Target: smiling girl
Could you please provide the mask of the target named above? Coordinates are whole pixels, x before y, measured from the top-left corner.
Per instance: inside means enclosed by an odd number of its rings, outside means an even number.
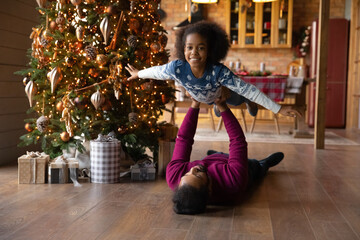
[[[138,78],[164,80],[175,80],[178,84],[182,85],[185,89],[196,101],[210,104],[214,104],[215,99],[221,95],[221,87],[224,86],[230,90],[230,95],[227,101],[228,104],[236,106],[245,102],[249,112],[254,117],[257,113],[257,104],[276,113],[280,113],[287,116],[294,116],[299,113],[294,109],[288,106],[282,106],[276,103],[254,86],[242,80],[229,69],[219,62],[226,57],[230,46],[228,37],[225,31],[218,25],[212,22],[202,21],[197,23],[186,26],[178,31],[175,44],[177,60],[164,65],[151,67],[140,71],[129,64],[126,68],[131,75],[127,80],[133,80]],[[220,116],[219,112],[214,108],[216,115]]]

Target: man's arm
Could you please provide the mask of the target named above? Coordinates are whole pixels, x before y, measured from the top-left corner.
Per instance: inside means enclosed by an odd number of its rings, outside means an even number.
[[[178,133],[173,154],[172,159],[168,165],[166,171],[166,179],[168,184],[171,189],[175,189],[177,186],[182,176],[187,170],[186,168],[191,156],[192,146],[194,142],[194,136],[196,131],[198,119],[199,109],[200,102],[193,101],[182,123]]]
[[[239,189],[244,190],[246,189],[248,178],[248,166],[247,147],[247,143],[243,132],[241,127],[236,118],[231,111],[227,106],[223,99],[217,99],[215,102],[218,107],[224,122],[225,127],[229,136],[230,143],[229,144],[229,153],[228,168],[226,168],[227,173],[226,176],[228,178],[227,181],[231,182],[233,186],[237,186]]]

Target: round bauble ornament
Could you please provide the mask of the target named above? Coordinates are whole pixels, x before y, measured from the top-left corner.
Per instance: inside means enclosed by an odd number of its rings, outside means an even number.
[[[111,15],[115,15],[119,14],[119,8],[115,5],[111,5],[106,8],[106,12]]]
[[[25,76],[23,79],[23,83],[25,87],[31,79],[30,76]]]
[[[106,17],[101,21],[100,26],[100,30],[103,35],[104,39],[105,46],[106,44],[107,46],[110,37],[111,27],[109,21],[109,17]]]
[[[25,88],[25,92],[28,98],[30,107],[32,107],[33,97],[36,95],[37,89],[36,85],[31,79],[27,84]]]
[[[84,50],[87,58],[89,61],[94,60],[96,59],[97,53],[96,48],[94,46],[90,45],[89,45],[87,46],[86,46]]]
[[[95,108],[96,109],[97,109],[104,103],[105,99],[105,98],[98,89],[97,92],[93,93],[91,97],[91,101]]]
[[[163,104],[167,104],[169,102],[169,98],[165,95],[163,95],[165,94],[161,95],[161,99]]]
[[[127,40],[128,45],[133,48],[135,48],[138,44],[138,38],[134,35],[130,35]]]
[[[50,121],[49,120],[46,116],[42,116],[38,118],[36,122],[37,126],[37,128],[41,133],[42,131],[42,133],[46,131],[48,127]]]
[[[61,133],[60,136],[61,140],[64,142],[68,142],[70,139],[69,133],[65,131]]]
[[[134,18],[132,18],[131,20],[130,18],[129,25],[130,30],[135,31],[137,31],[139,29],[140,25],[140,23],[138,19]]]
[[[51,91],[53,94],[58,83],[62,80],[63,76],[60,68],[59,67],[55,67],[48,73],[48,77],[51,85]]]
[[[128,114],[128,118],[130,123],[136,123],[138,120],[138,114],[134,112],[132,112]]]
[[[47,0],[36,0],[37,3],[40,8],[44,8],[47,2]]]
[[[159,42],[162,48],[165,48],[166,46],[168,41],[168,37],[167,36],[163,34],[164,35],[160,35],[159,38]]]
[[[33,129],[30,123],[26,123],[24,127],[25,127],[25,129],[29,132],[33,131]]]
[[[66,63],[68,67],[72,67],[76,62],[76,59],[72,56],[66,56],[65,59],[65,63]]]
[[[78,41],[82,41],[84,40],[85,30],[83,26],[78,26],[76,29],[76,36],[78,40]]]
[[[80,5],[81,4],[81,0],[70,0],[73,5],[76,6]]]
[[[57,28],[57,25],[55,21],[51,21],[49,25],[50,30],[53,31]]]
[[[96,57],[96,62],[101,66],[105,65],[107,62],[107,56],[103,54],[98,54]]]
[[[98,77],[99,76],[99,72],[94,68],[90,68],[88,72],[88,76],[89,75],[94,78]]]
[[[160,51],[161,47],[159,43],[157,42],[153,42],[152,44],[151,42],[150,48],[152,52],[156,54],[157,53]]]
[[[57,111],[62,112],[64,108],[63,102],[61,101],[59,101],[56,105],[56,107]]]

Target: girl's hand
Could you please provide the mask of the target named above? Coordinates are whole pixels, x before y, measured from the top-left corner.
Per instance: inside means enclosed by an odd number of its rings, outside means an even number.
[[[223,93],[223,90],[221,96],[216,99],[215,99],[214,103],[215,103],[217,107],[220,112],[223,112],[229,109],[226,103],[226,101],[228,97],[228,92],[224,91]]]
[[[279,113],[285,116],[293,117],[297,117],[295,116],[297,115],[301,117],[302,115],[297,110],[290,106],[282,106],[279,111]]]
[[[132,75],[127,79],[130,80],[134,80],[138,78],[138,74],[139,70],[132,66],[133,65],[127,64],[127,66],[125,66],[125,69]]]

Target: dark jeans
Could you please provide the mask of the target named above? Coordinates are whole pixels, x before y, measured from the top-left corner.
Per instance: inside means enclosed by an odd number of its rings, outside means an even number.
[[[226,103],[231,105],[236,106],[240,105],[245,102],[247,103],[251,102],[251,101],[235,92],[230,90],[230,96],[226,101]]]

